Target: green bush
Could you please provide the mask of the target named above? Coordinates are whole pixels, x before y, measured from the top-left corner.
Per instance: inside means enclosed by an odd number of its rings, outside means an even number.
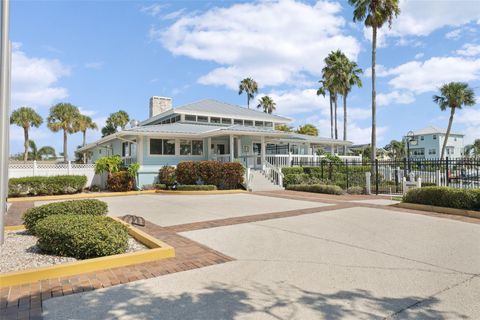
[[[183,161],[178,164],[176,171],[177,183],[184,185],[192,185],[197,184],[214,185],[222,189],[229,189],[236,188],[243,183],[244,169],[240,163],[223,163],[216,161]]]
[[[176,181],[177,177],[176,175],[176,171],[175,167],[171,166],[163,166],[159,171],[159,180],[160,184],[163,184],[167,186],[165,187],[169,187],[173,185]]]
[[[26,227],[31,233],[35,234],[36,224],[41,220],[52,215],[86,215],[90,216],[106,215],[108,211],[108,207],[105,202],[94,199],[84,199],[82,200],[75,200],[51,203],[28,209],[23,216],[24,223]]]
[[[314,184],[309,185],[305,184],[301,184],[297,185],[290,185],[286,187],[287,190],[300,191],[319,193],[332,194],[337,195],[341,195],[344,193],[342,189],[338,186],[334,185]]]
[[[359,186],[348,187],[347,192],[349,194],[356,195],[360,195],[364,193],[364,188]]]
[[[282,167],[282,172],[284,175],[293,174],[303,174],[304,172],[303,167],[284,167],[283,169]]]
[[[164,184],[155,184],[154,187],[155,190],[166,190],[167,188],[168,187]]]
[[[178,191],[208,191],[217,190],[217,187],[214,185],[178,185],[177,188]]]
[[[308,184],[310,175],[303,173],[299,174],[288,174],[284,175],[283,179],[283,183],[285,187],[286,186],[294,184]]]
[[[84,259],[111,255],[123,253],[128,249],[128,231],[126,226],[119,222],[105,216],[69,215],[56,215],[45,218],[38,222],[36,229],[36,234],[38,238],[38,245],[41,251],[50,254],[72,257],[79,259]]]
[[[322,168],[317,166],[318,167],[303,167],[303,172],[307,174],[315,174],[321,176],[322,172]]]
[[[437,186],[437,184],[432,182],[422,182],[421,185],[422,187],[426,187]]]
[[[115,172],[108,176],[107,181],[107,185],[109,190],[115,192],[123,192],[133,190],[134,186],[134,178],[126,171],[118,171],[120,172]]]
[[[462,209],[469,210],[480,210],[480,190],[459,189],[447,187],[424,187],[420,188],[416,188],[409,190],[403,198],[403,201],[409,203],[413,203],[436,206]]]
[[[224,163],[222,166],[222,178],[219,187],[222,189],[234,189],[239,187],[243,183],[244,177],[244,168],[241,163],[232,162],[228,163]]]
[[[9,197],[27,196],[48,195],[71,194],[81,192],[85,186],[87,181],[87,176],[70,175],[64,176],[43,176],[33,177],[13,178],[9,179]]]

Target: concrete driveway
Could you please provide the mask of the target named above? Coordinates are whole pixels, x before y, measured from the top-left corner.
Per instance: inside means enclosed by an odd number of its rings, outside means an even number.
[[[182,233],[187,237],[235,258],[236,261],[74,295],[50,299],[44,303],[44,317],[48,319],[233,319],[480,319],[480,225],[374,208],[353,207],[293,217],[200,230]]]

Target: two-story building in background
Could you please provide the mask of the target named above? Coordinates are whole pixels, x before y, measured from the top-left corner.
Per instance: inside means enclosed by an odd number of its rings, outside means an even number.
[[[404,141],[410,138],[410,157],[413,159],[440,159],[442,147],[445,140],[446,130],[444,130],[431,126],[414,132],[412,136],[404,137]],[[464,156],[464,143],[463,141],[464,135],[459,133],[451,132],[448,139],[444,157],[453,158],[460,158]]]

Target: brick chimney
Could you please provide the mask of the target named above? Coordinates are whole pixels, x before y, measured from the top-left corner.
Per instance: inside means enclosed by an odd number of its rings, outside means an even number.
[[[164,112],[169,110],[172,109],[172,98],[166,97],[157,96],[153,96],[150,98],[149,107],[149,116],[150,118]]]

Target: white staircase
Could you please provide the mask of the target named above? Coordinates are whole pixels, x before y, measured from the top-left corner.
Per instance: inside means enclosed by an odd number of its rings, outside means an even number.
[[[266,171],[260,170],[250,169],[250,174],[248,186],[248,191],[253,191],[251,192],[260,191],[269,191],[284,190],[284,188],[276,184],[271,180],[267,177],[267,175]]]

